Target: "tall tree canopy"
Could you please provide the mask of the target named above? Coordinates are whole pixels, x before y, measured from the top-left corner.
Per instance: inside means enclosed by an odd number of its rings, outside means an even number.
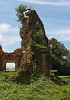
[[[66,67],[68,69],[69,68],[70,70],[70,53],[61,42],[58,42],[55,38],[51,38],[53,39],[49,40],[49,44],[51,57],[51,68],[53,69],[57,69],[59,72],[59,74],[61,70],[62,72],[63,68],[65,71]],[[69,73],[70,75],[70,72],[68,72]]]

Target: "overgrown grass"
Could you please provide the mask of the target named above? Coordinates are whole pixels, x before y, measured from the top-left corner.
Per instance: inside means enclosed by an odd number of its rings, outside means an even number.
[[[68,84],[63,86],[60,86],[56,84],[49,78],[44,77],[44,75],[42,75],[37,79],[39,80],[32,82],[34,83],[28,84],[30,85],[16,84],[16,83],[11,81],[7,81],[6,78],[10,78],[14,76],[15,74],[16,76],[16,72],[0,72],[0,100],[70,100],[70,78],[63,78],[64,80],[68,82]]]

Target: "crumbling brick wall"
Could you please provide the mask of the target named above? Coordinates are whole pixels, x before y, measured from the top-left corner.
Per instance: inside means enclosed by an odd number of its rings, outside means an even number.
[[[37,61],[40,67],[41,72],[46,74],[49,75],[50,73],[50,61],[49,50],[44,48],[39,48],[41,49],[36,52],[31,48],[31,44],[33,40],[33,35],[39,31],[41,30],[42,34],[42,37],[43,45],[48,48],[48,39],[45,35],[45,31],[44,26],[42,22],[37,14],[35,10],[30,10],[27,14],[28,17],[29,15],[29,18],[23,18],[22,28],[21,26],[20,31],[20,36],[22,40],[21,43],[21,47],[20,49],[16,49],[14,52],[10,53],[6,53],[3,51],[1,45],[0,48],[0,71],[2,71],[6,70],[6,63],[9,62],[15,62],[16,64],[16,68],[20,68],[19,67],[23,70],[25,70],[22,72],[26,72],[24,71],[27,70],[31,71],[33,66],[33,64],[36,60]]]
[[[22,56],[22,50],[20,49],[16,49],[14,52],[10,53],[5,53],[2,49],[2,45],[0,48],[0,71],[6,71],[6,63],[9,62],[9,63],[12,62],[16,64],[15,66],[15,70],[16,69],[20,68],[20,64]]]
[[[41,72],[46,73],[47,73],[48,76],[50,72],[49,73],[50,69],[50,66],[49,59],[50,61],[49,56],[49,51],[44,49],[43,50],[41,49],[40,51],[36,52],[33,51],[31,47],[31,44],[33,40],[32,35],[33,37],[33,33],[34,34],[41,30],[42,32],[42,37],[43,45],[47,47],[48,47],[48,39],[45,35],[45,31],[44,26],[42,22],[37,14],[35,10],[30,10],[27,14],[28,17],[29,15],[29,18],[24,18],[23,21],[22,27],[20,29],[20,36],[22,40],[21,43],[21,47],[23,52],[21,60],[21,65],[19,66],[23,69],[30,69],[28,68],[33,69],[30,67],[32,67],[35,60],[37,59],[38,62],[40,66]],[[39,57],[40,56],[42,57]]]

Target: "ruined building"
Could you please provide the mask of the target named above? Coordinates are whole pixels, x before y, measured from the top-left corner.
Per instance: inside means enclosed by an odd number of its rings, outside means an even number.
[[[22,40],[21,43],[21,47],[20,49],[16,49],[14,52],[10,53],[6,53],[3,51],[1,45],[0,48],[0,71],[5,71],[6,69],[6,63],[9,62],[15,62],[15,66],[17,70],[18,69],[20,68],[24,70],[29,70],[30,72],[33,68],[34,64],[38,65],[39,67],[40,65],[40,70],[41,72],[46,74],[49,75],[50,73],[50,62],[49,53],[48,44],[48,40],[46,36],[45,35],[44,25],[43,24],[36,12],[35,10],[30,10],[27,12],[27,16],[29,17],[23,17],[22,26],[20,29],[20,36]]]

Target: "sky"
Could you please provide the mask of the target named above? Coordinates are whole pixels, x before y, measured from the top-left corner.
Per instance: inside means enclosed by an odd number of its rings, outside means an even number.
[[[14,72],[15,70],[15,63],[6,63],[6,71],[11,71],[12,67]]]
[[[21,26],[20,22],[17,21],[16,11],[15,8],[17,8],[20,4],[24,4],[25,5],[30,6],[36,10],[38,14],[44,25],[45,30],[46,34],[46,35],[49,39],[54,38],[55,38],[59,41],[64,44],[67,49],[70,50],[70,43],[69,45],[70,41],[70,0],[0,0],[0,45],[2,45],[4,51],[7,52],[11,52],[16,49],[21,47],[21,39],[19,35],[20,28]]]

